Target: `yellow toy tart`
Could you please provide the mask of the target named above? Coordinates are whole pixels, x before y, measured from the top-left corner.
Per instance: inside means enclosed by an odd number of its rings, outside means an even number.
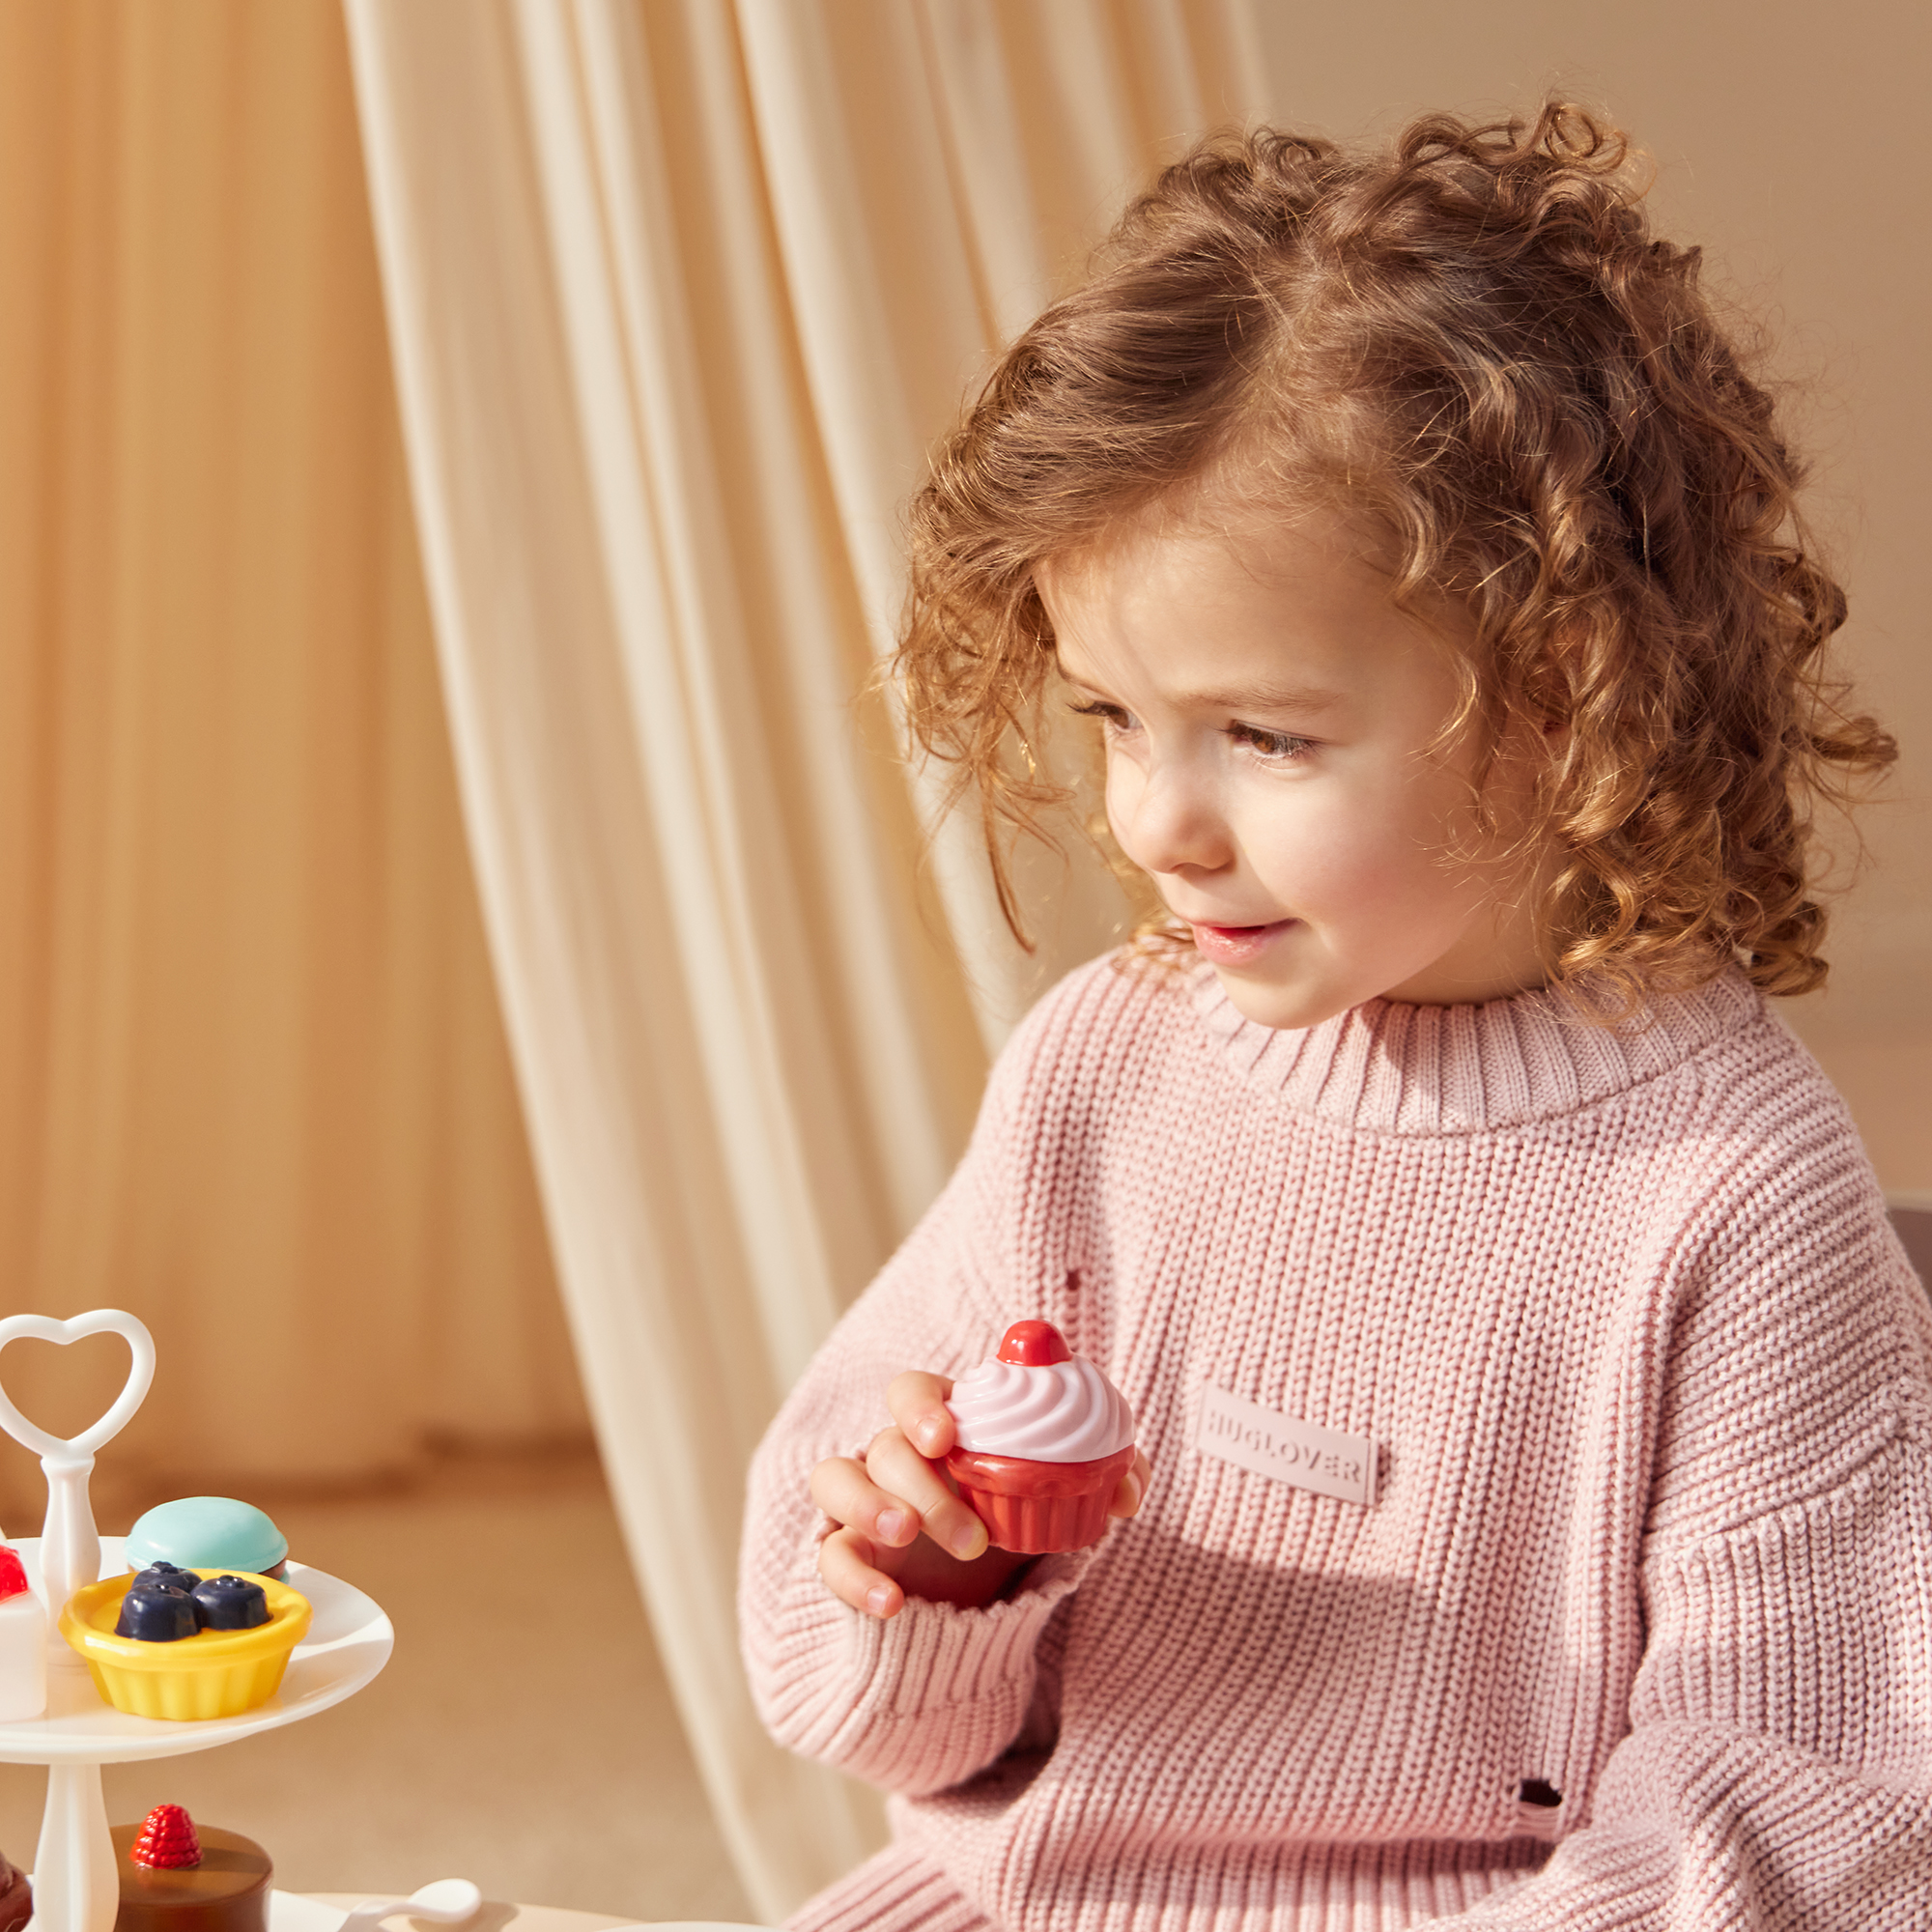
[[[265,1703],[278,1690],[291,1653],[310,1626],[311,1608],[307,1599],[285,1583],[261,1575],[242,1578],[261,1585],[270,1613],[268,1622],[247,1630],[205,1630],[170,1642],[153,1642],[114,1634],[132,1574],[121,1574],[79,1588],[63,1607],[58,1626],[63,1638],[83,1658],[104,1701],[127,1714],[174,1720],[199,1720],[239,1716]]]

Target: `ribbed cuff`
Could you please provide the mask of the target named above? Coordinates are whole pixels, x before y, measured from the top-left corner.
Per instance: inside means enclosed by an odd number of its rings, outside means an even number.
[[[1031,1690],[1033,1651],[1053,1609],[1077,1584],[1095,1553],[1089,1550],[1037,1558],[1007,1598],[978,1609],[908,1597],[899,1615],[885,1622],[852,1612],[854,1676],[866,1685],[865,1701],[875,1713],[897,1717],[922,1716],[980,1702],[1023,1680]]]
[[[825,1756],[871,1781],[908,1792],[937,1790],[973,1775],[997,1759],[1018,1733],[1034,1692],[1036,1646],[1056,1606],[1076,1587],[1094,1553],[1086,1551],[1038,1559],[1009,1598],[979,1609],[910,1598],[896,1616],[884,1622],[837,1605],[846,1653],[841,1675],[852,1698],[848,1716],[826,1742]]]

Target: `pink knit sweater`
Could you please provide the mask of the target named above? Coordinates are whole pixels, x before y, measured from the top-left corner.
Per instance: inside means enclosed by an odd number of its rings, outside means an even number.
[[[1839,1099],[1739,976],[1661,1004],[1645,1029],[1579,1026],[1540,995],[1454,1010],[1375,1003],[1304,1033],[1244,1023],[1212,982],[1097,963],[1044,1000],[997,1066],[970,1153],[932,1212],[838,1329],[774,1424],[754,1466],[744,1562],[744,1641],[758,1705],[781,1740],[894,1791],[895,1846],[805,1910],[805,1926],[1024,1932],[1366,1932],[1413,1926],[1928,1932],[1932,1913],[1932,1324]],[[884,1625],[838,1605],[816,1577],[809,1468],[882,1427],[884,1383],[906,1366],[961,1374],[1020,1316],[1051,1319],[1128,1394],[1154,1474],[1144,1512],[1086,1555],[1040,1559],[1004,1603],[977,1611],[918,1601]],[[1378,1492],[1367,1506],[1237,1465],[1196,1437],[1212,1391],[1376,1444]]]

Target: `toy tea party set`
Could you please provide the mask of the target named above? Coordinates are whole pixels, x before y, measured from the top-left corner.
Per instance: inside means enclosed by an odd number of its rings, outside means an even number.
[[[88,1491],[95,1457],[136,1413],[154,1377],[155,1348],[146,1326],[127,1312],[100,1309],[64,1321],[27,1314],[0,1321],[0,1347],[27,1337],[64,1345],[102,1333],[122,1338],[131,1353],[130,1373],[118,1398],[91,1428],[66,1440],[29,1423],[0,1385],[0,1430],[40,1458],[49,1492],[43,1535],[0,1542],[0,1761],[47,1767],[47,1799],[31,1882],[0,1856],[0,1932],[369,1932],[388,1913],[457,1924],[476,1913],[480,1895],[467,1881],[440,1881],[406,1900],[378,1900],[351,1914],[271,1890],[270,1859],[252,1839],[192,1820],[180,1805],[160,1804],[143,1821],[110,1830],[102,1799],[101,1767],[201,1751],[318,1714],[365,1687],[385,1664],[394,1639],[387,1616],[356,1587],[291,1558],[284,1538],[263,1512],[230,1498],[189,1497],[148,1512],[125,1540],[98,1535]]]

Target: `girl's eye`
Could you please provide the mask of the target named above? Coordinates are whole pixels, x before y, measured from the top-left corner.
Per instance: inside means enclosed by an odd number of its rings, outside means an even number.
[[[1263,761],[1280,763],[1293,762],[1305,756],[1313,748],[1313,741],[1292,735],[1242,724],[1229,726],[1229,736],[1237,743],[1250,747]]]
[[[1133,721],[1130,714],[1122,707],[1100,699],[1069,701],[1069,709],[1077,715],[1100,719],[1109,731],[1122,731],[1131,727]]]

